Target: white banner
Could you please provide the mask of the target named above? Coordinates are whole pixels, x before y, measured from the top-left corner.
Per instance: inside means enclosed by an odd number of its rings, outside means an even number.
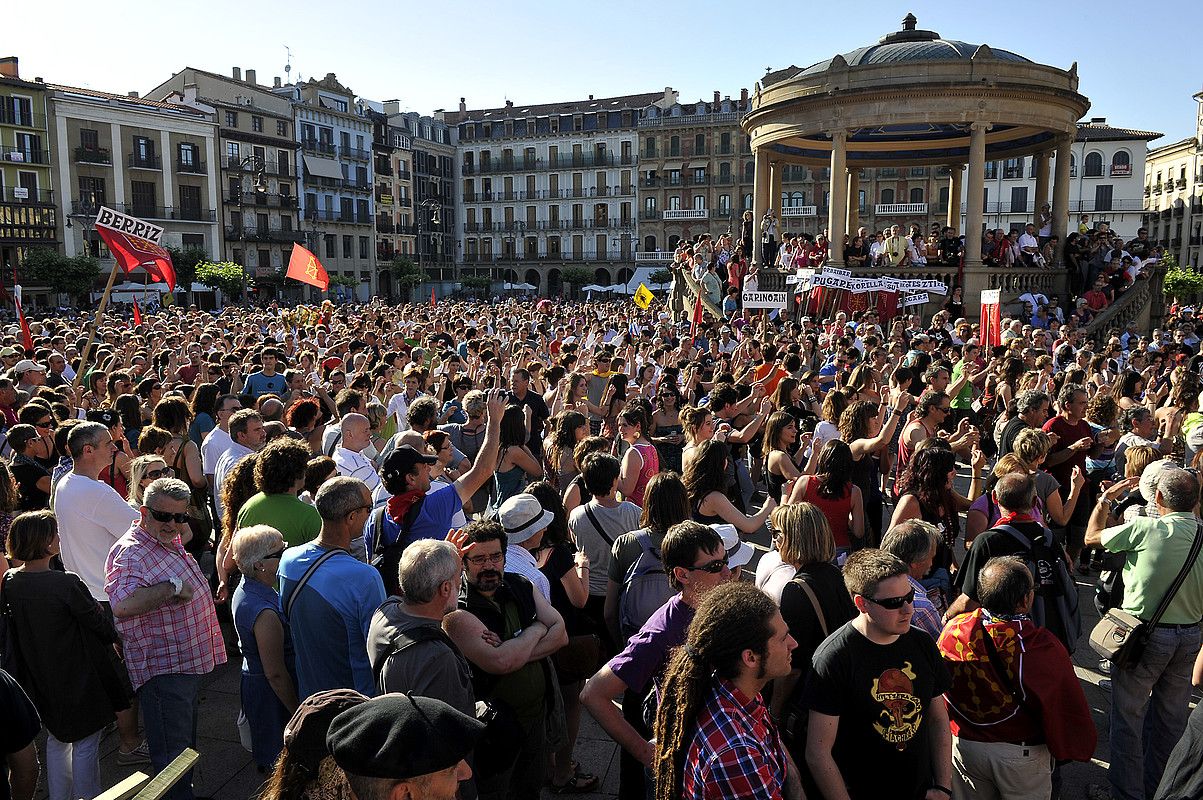
[[[831,267],[825,267],[823,273],[825,274],[842,276],[847,277],[851,276],[850,270]]]
[[[784,309],[788,301],[788,292],[756,291],[744,291],[743,296],[743,308],[748,309]]]
[[[95,221],[95,225],[105,227],[134,236],[142,238],[159,245],[164,228],[122,213],[107,207],[101,206],[98,211]]]
[[[928,293],[925,292],[917,294],[904,298],[903,306],[909,306],[925,304],[929,301]]]
[[[1000,300],[1001,290],[996,289],[994,290],[985,290],[981,292],[981,304],[984,305],[999,304]]]

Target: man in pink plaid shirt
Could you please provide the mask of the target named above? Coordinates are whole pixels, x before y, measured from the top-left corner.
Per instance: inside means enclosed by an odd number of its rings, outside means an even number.
[[[141,704],[152,765],[159,772],[186,748],[195,747],[198,698],[201,678],[226,661],[224,645],[208,583],[193,557],[184,550],[181,536],[187,534],[191,490],[182,480],[161,477],[146,488],[139,518],[112,547],[107,557],[105,586],[122,640],[128,671]],[[193,800],[190,772],[174,786],[167,796],[173,800]]]

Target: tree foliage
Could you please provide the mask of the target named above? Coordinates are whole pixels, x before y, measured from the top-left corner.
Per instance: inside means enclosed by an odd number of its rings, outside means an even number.
[[[209,255],[204,249],[197,247],[177,248],[170,245],[165,248],[170,253],[176,276],[176,285],[186,290],[190,289],[192,283],[196,281],[196,269],[197,265],[209,259]]]
[[[232,262],[224,262],[202,261],[196,265],[196,281],[213,289],[218,289],[228,296],[235,297],[239,296],[248,284],[248,274],[242,265]]]
[[[490,279],[483,276],[468,276],[461,279],[461,283],[466,289],[481,290],[486,290],[490,287],[491,283]]]
[[[594,281],[595,276],[593,271],[585,267],[572,266],[564,269],[562,274],[562,278],[565,283],[579,287]]]
[[[69,258],[50,248],[36,248],[29,251],[21,265],[26,283],[44,285],[59,293],[77,296],[85,294],[93,289],[101,274],[100,266],[95,258],[87,255],[80,255]]]
[[[421,283],[424,278],[421,270],[414,261],[406,256],[394,256],[389,268],[392,277],[405,289],[409,289]]]
[[[673,276],[671,270],[664,268],[660,268],[650,273],[648,279],[654,284],[661,287],[672,282]]]

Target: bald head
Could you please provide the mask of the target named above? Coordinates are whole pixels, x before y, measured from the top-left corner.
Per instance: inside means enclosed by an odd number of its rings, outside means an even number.
[[[341,424],[342,439],[341,446],[355,452],[361,452],[370,444],[370,423],[367,417],[358,413],[351,413],[344,417]]]

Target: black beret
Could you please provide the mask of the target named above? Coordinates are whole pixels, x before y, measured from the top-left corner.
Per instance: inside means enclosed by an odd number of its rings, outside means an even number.
[[[360,776],[403,780],[439,772],[455,766],[471,751],[485,725],[439,700],[405,694],[386,694],[339,713],[331,723],[327,737],[327,745],[337,764],[347,773]]]

